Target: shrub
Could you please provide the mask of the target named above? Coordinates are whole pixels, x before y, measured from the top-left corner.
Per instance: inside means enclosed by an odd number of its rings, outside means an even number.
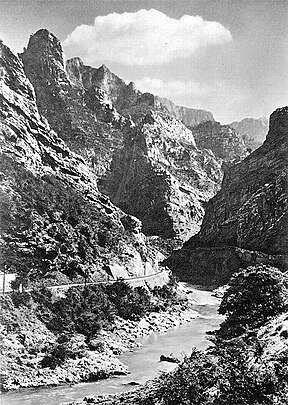
[[[106,287],[106,292],[110,301],[115,305],[116,314],[124,319],[136,320],[151,310],[150,297],[148,292],[142,287],[138,287],[134,288],[130,287],[127,283],[122,280],[118,280],[118,281]]]
[[[222,324],[218,335],[224,337],[229,337],[241,335],[247,328],[255,328],[264,324],[272,317],[283,312],[287,309],[287,277],[277,269],[269,266],[259,265],[258,266],[250,267],[235,274],[230,281],[230,286],[224,295],[219,309],[219,313],[228,316]]]

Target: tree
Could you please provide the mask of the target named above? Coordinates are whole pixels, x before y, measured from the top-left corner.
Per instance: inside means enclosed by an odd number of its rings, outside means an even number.
[[[240,336],[247,328],[257,328],[264,324],[272,317],[283,312],[287,309],[287,277],[277,269],[266,265],[257,265],[246,269],[242,269],[231,278],[229,288],[224,295],[219,309],[219,313],[228,316],[222,324],[218,335],[224,337]]]

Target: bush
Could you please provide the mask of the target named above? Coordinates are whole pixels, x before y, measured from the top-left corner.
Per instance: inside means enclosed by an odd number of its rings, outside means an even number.
[[[102,288],[97,286],[90,286],[86,288],[69,288],[65,297],[55,302],[52,309],[55,316],[50,320],[49,324],[52,329],[58,331],[75,332],[83,334],[86,336],[88,341],[104,326],[109,326],[114,320],[115,309],[109,300]]]
[[[66,359],[71,358],[76,358],[76,355],[71,349],[70,341],[68,337],[63,335],[60,335],[56,343],[50,350],[48,354],[42,359],[40,365],[41,363],[42,368],[44,368],[48,367],[54,369],[59,366],[60,366],[64,363]]]
[[[272,317],[283,312],[287,309],[287,277],[277,269],[269,266],[259,265],[258,266],[250,267],[235,274],[230,281],[230,286],[224,295],[219,309],[219,313],[228,316],[222,324],[218,335],[224,337],[240,336],[248,328],[257,328],[264,324]]]
[[[150,296],[148,292],[142,287],[131,288],[128,283],[127,283],[122,280],[118,280],[118,281],[106,287],[106,292],[110,301],[115,305],[116,314],[124,319],[136,320],[140,319],[143,315],[151,310]]]
[[[210,356],[196,350],[194,350],[190,357],[186,357],[181,365],[173,372],[168,374],[164,374],[160,377],[159,386],[156,392],[156,398],[162,403],[166,405],[185,405],[191,404],[196,405],[207,404],[211,394],[211,390],[216,386],[218,378],[217,372],[216,361]]]

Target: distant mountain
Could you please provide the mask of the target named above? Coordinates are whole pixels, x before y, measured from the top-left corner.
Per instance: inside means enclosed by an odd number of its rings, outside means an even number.
[[[175,238],[186,239],[190,235],[196,233],[204,215],[204,205],[218,190],[222,177],[221,162],[217,160],[210,150],[201,150],[197,148],[192,132],[180,122],[171,116],[152,110],[139,124],[126,130],[124,147],[115,153],[109,173],[100,180],[100,186],[117,206],[142,220],[144,233],[148,235],[156,235],[166,238]]]
[[[262,117],[257,119],[253,118],[246,118],[240,121],[235,121],[230,124],[228,124],[236,130],[236,131],[246,143],[249,148],[250,146],[253,150],[260,146],[264,141],[266,137],[269,127],[268,119],[266,117]]]
[[[247,148],[243,140],[239,138],[235,130],[228,125],[222,125],[218,122],[212,121],[205,121],[192,129],[197,147],[201,149],[211,149],[217,158],[222,159],[224,163],[229,165],[237,163],[245,158],[248,154]]]
[[[208,111],[199,109],[195,109],[176,105],[171,101],[166,98],[162,98],[158,97],[159,101],[165,106],[170,114],[177,119],[183,122],[187,126],[194,127],[202,122],[209,121],[215,121],[212,113]]]
[[[184,279],[188,279],[194,282],[221,283],[227,282],[232,272],[249,264],[262,263],[269,263],[287,270],[288,244],[288,191],[287,182],[288,160],[288,106],[275,111],[270,118],[269,132],[263,145],[225,173],[221,190],[209,202],[207,206],[204,219],[199,234],[192,238],[170,257],[166,263],[174,271]]]

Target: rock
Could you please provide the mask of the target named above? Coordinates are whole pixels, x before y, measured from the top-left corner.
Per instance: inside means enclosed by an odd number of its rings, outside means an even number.
[[[203,204],[214,195],[222,179],[220,164],[211,152],[197,150],[193,136],[185,126],[170,115],[167,109],[158,98],[151,94],[139,92],[132,83],[128,84],[114,74],[104,65],[97,69],[86,65],[78,58],[67,60],[65,72],[62,47],[58,39],[46,30],[39,30],[30,38],[27,48],[21,55],[26,75],[34,86],[40,113],[46,117],[50,125],[74,152],[81,155],[90,168],[100,179],[98,183],[101,191],[111,197],[114,203],[122,208],[126,213],[138,217],[143,223],[143,232],[148,235],[156,235],[166,238],[185,239],[198,231],[204,212]],[[123,217],[122,222],[125,229],[138,234],[141,226],[129,217]],[[108,213],[112,213],[111,208],[103,203],[103,208]],[[61,168],[68,174],[76,176],[69,168]],[[139,124],[136,128],[130,117]],[[135,177],[135,171],[140,174]]]
[[[240,121],[233,122],[228,125],[235,129],[240,138],[244,141],[247,146],[253,150],[258,148],[264,141],[269,128],[269,123],[267,117],[262,117],[257,119],[253,118],[246,118]]]
[[[193,127],[198,125],[203,122],[208,121],[214,122],[214,118],[211,112],[203,110],[195,109],[176,105],[168,99],[164,98],[159,98],[159,100],[166,108],[171,115],[177,119],[181,121],[187,126]]]
[[[180,361],[175,357],[172,355],[168,356],[164,355],[161,355],[160,358],[160,362],[167,361],[165,362],[177,363]]]
[[[226,166],[226,171],[228,167],[239,162],[245,158],[248,154],[247,148],[243,140],[238,138],[236,131],[231,127],[227,125],[222,125],[218,122],[206,121],[193,128],[193,134],[197,147],[201,149],[211,149],[215,156],[223,161]]]
[[[1,67],[2,71],[0,101],[1,167],[3,192],[8,202],[6,216],[11,215],[10,207],[18,214],[5,223],[1,221],[2,231],[6,233],[5,240],[8,247],[13,245],[13,253],[36,261],[34,267],[35,274],[41,275],[43,271],[37,271],[37,265],[42,268],[44,261],[47,280],[50,271],[56,273],[59,280],[64,284],[71,275],[71,266],[75,266],[83,274],[84,263],[79,262],[77,250],[79,234],[80,207],[94,215],[93,257],[88,270],[97,277],[107,277],[106,268],[110,267],[124,269],[126,274],[144,275],[149,262],[153,273],[158,271],[158,261],[161,256],[153,248],[146,246],[146,240],[140,232],[141,225],[139,220],[130,218],[111,203],[109,199],[98,191],[97,178],[90,167],[84,163],[83,158],[72,152],[51,128],[47,122],[39,113],[37,103],[41,106],[40,111],[50,113],[50,122],[55,111],[54,122],[56,128],[65,121],[59,112],[66,113],[60,106],[49,102],[51,94],[41,86],[44,81],[51,83],[63,98],[63,103],[73,109],[70,103],[75,94],[74,103],[82,110],[78,89],[73,88],[65,72],[61,46],[58,40],[46,30],[41,30],[31,38],[26,53],[21,56],[25,62],[25,69],[33,80],[37,90],[37,102],[34,90],[24,71],[22,62],[5,45],[1,44]],[[25,243],[11,221],[19,222],[20,209],[23,210],[23,203],[31,217],[21,216],[21,232],[25,232]],[[92,220],[82,217],[82,235],[87,235]],[[121,219],[126,218],[130,225],[129,230],[125,230]],[[108,260],[101,254],[105,248],[109,256]],[[80,112],[75,109],[75,117],[81,117]],[[69,206],[79,211],[72,213]],[[68,245],[63,242],[67,235]],[[71,97],[66,94],[72,89]],[[119,252],[119,240],[122,246]],[[44,197],[46,204],[42,203]],[[60,266],[55,268],[57,262]]]
[[[183,248],[173,253],[169,259],[164,262],[171,270],[180,275],[181,279],[199,283],[214,283],[218,285],[226,283],[233,272],[239,268],[254,264],[261,263],[275,265],[283,269],[287,269],[288,223],[288,206],[287,183],[288,157],[288,106],[275,111],[270,118],[270,126],[266,140],[263,145],[252,153],[241,162],[226,172],[223,181],[221,190],[208,203],[204,219],[199,233],[184,244]]]
[[[132,381],[127,383],[124,385],[137,386],[142,385],[140,383],[135,381]]]
[[[211,151],[200,151],[196,146],[192,132],[176,119],[164,114],[150,111],[136,127],[126,129],[125,142],[124,148],[115,153],[109,174],[103,177],[100,183],[101,190],[110,196],[111,200],[124,211],[140,219],[142,223],[143,232],[147,235],[157,235],[163,238],[178,238],[184,240],[198,230],[204,214],[203,206],[216,192],[222,177],[221,165]]]

